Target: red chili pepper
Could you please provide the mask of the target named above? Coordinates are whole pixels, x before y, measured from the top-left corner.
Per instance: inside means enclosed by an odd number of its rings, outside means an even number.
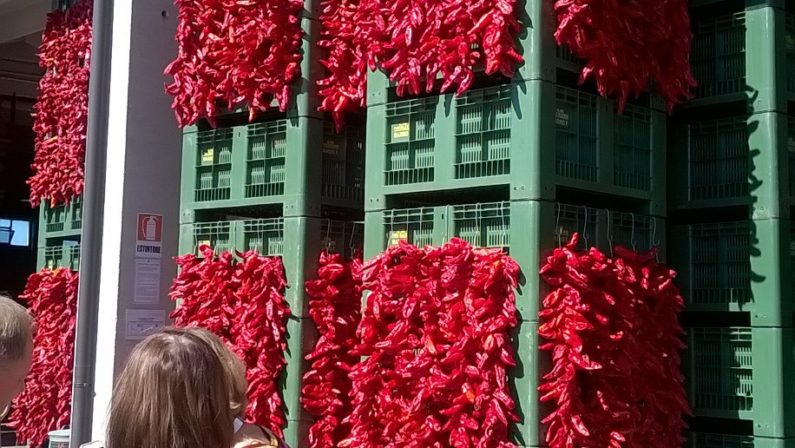
[[[27,378],[24,392],[15,400],[9,422],[10,426],[16,430],[18,441],[28,441],[32,447],[42,446],[50,431],[63,428],[70,423],[75,328],[78,284],[78,274],[68,269],[60,269],[53,270],[43,270],[30,276],[24,292],[20,298],[28,303],[30,311],[36,322],[32,368]]]
[[[270,109],[272,100],[276,100],[281,111],[287,110],[290,94],[290,85],[300,77],[301,47],[303,34],[300,16],[304,7],[302,0],[271,0],[267,2],[216,0],[174,0],[179,10],[177,33],[178,53],[176,58],[165,70],[165,74],[173,77],[173,81],[165,90],[174,97],[172,108],[181,127],[193,124],[201,118],[213,120],[224,106],[229,110],[241,106],[249,108],[251,120],[258,112]]]
[[[541,277],[554,289],[543,300],[538,333],[546,342],[540,348],[551,352],[553,364],[539,388],[542,402],[551,402],[553,411],[541,421],[547,425],[546,442],[550,448],[578,447],[587,448],[670,448],[683,446],[684,415],[689,413],[680,366],[683,331],[678,322],[678,315],[685,305],[672,280],[674,271],[656,263],[654,253],[639,254],[620,247],[615,247],[616,257],[610,258],[595,249],[585,252],[576,251],[577,235],[568,246],[555,250],[541,270]]]
[[[517,324],[514,290],[518,276],[518,265],[501,251],[474,249],[462,240],[455,239],[441,247],[420,249],[407,244],[391,248],[370,262],[363,270],[363,286],[370,291],[358,331],[359,342],[354,353],[367,358],[354,367],[350,374],[353,385],[353,412],[343,421],[351,426],[351,432],[339,447],[371,447],[396,446],[419,447],[461,446],[484,447],[514,447],[509,439],[508,424],[517,421],[513,399],[507,387],[507,370],[515,363],[510,333]]]
[[[281,438],[286,421],[283,410],[283,402],[279,392],[278,380],[286,365],[284,354],[286,347],[286,324],[290,311],[283,294],[286,284],[282,262],[279,258],[262,257],[254,251],[237,255],[243,260],[238,262],[230,252],[224,252],[217,257],[209,246],[202,246],[203,260],[191,254],[176,258],[181,271],[171,286],[170,297],[174,300],[182,300],[181,305],[171,314],[176,326],[185,327],[195,326],[204,328],[214,333],[227,343],[246,365],[249,384],[248,396],[249,402],[246,416],[248,420],[267,427]]]
[[[53,206],[70,202],[84,191],[84,178],[85,146],[88,110],[88,94],[91,42],[92,0],[81,0],[65,11],[56,10],[48,14],[46,26],[38,52],[39,64],[45,71],[39,83],[39,92],[34,109],[34,160],[32,166],[33,174],[27,182],[31,189],[30,199],[32,207],[36,207],[44,200]]]
[[[317,419],[309,429],[308,448],[333,448],[346,437],[351,428],[342,420],[352,412],[351,392],[352,384],[348,374],[359,361],[359,357],[352,354],[356,341],[356,330],[361,318],[361,258],[357,256],[352,260],[343,260],[342,255],[321,253],[317,280],[307,281],[306,290],[309,297],[309,312],[317,328],[319,336],[313,351],[305,358],[311,362],[311,368],[303,375],[301,402],[305,409]]]
[[[655,2],[604,2],[593,0],[557,0],[555,4],[558,26],[555,36],[558,44],[568,46],[574,55],[586,62],[580,76],[583,82],[591,76],[595,79],[600,94],[606,97],[615,97],[618,102],[618,110],[622,110],[630,96],[636,97],[648,89],[652,82],[665,99],[669,110],[679,103],[691,97],[690,89],[696,85],[689,63],[692,37],[687,0],[674,0]]]

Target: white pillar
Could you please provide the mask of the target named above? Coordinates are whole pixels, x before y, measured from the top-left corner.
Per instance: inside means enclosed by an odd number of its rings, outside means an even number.
[[[173,306],[167,298],[168,289],[176,271],[172,258],[177,254],[179,211],[181,132],[170,109],[171,98],[164,92],[164,68],[176,55],[176,14],[172,0],[116,0],[113,4],[113,18],[107,158],[99,296],[92,435],[94,440],[103,440],[114,381],[137,341],[132,338],[141,327],[127,328],[130,323],[140,324],[148,313],[167,317]],[[137,255],[139,214],[162,215],[162,248],[159,259]]]

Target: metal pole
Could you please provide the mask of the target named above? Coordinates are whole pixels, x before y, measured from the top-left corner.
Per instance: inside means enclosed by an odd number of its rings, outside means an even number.
[[[105,194],[107,135],[108,127],[111,51],[112,45],[114,0],[94,0],[93,26],[85,173],[85,190],[83,196],[83,223],[81,243],[81,259],[77,314],[70,446],[75,447],[90,441],[92,427],[93,409],[95,353],[97,333],[97,319],[99,296],[103,218]]]

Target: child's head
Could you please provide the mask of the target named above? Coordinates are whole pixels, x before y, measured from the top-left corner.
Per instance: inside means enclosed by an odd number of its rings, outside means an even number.
[[[107,448],[217,448],[230,446],[233,439],[233,422],[235,415],[230,406],[230,391],[226,364],[218,355],[205,336],[199,336],[196,330],[169,329],[150,336],[135,348],[126,367],[118,379],[111,406],[111,412],[106,443]]]
[[[245,412],[247,404],[247,392],[248,386],[244,364],[238,357],[221,339],[211,332],[198,328],[192,328],[184,330],[203,340],[212,348],[218,358],[221,359],[224,365],[226,374],[226,382],[229,387],[230,404],[232,409],[232,413],[237,417],[242,417]]]

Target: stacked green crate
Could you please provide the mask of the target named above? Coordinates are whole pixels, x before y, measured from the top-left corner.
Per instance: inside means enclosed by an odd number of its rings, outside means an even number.
[[[311,420],[300,407],[300,380],[306,365],[304,357],[314,346],[314,326],[308,314],[304,283],[316,275],[319,254],[323,250],[348,254],[362,246],[363,234],[362,214],[364,197],[364,152],[365,126],[361,117],[347,117],[347,126],[338,134],[329,116],[318,112],[317,82],[325,73],[320,61],[322,54],[317,46],[319,0],[306,0],[302,22],[305,33],[302,50],[301,77],[293,87],[294,96],[287,112],[264,112],[250,123],[247,111],[232,111],[218,118],[216,128],[203,121],[184,130],[182,146],[180,236],[179,252],[200,254],[199,247],[209,244],[216,252],[257,250],[261,255],[282,257],[288,286],[285,293],[293,315],[288,324],[287,366],[282,388],[288,420],[285,436],[288,446],[306,446],[306,435]]]
[[[365,257],[371,257],[404,239],[418,245],[443,243],[453,237],[461,237],[476,246],[506,249],[519,263],[524,273],[524,283],[517,292],[517,304],[522,322],[515,339],[521,363],[512,374],[521,420],[515,429],[516,441],[523,447],[543,446],[543,435],[536,389],[545,358],[537,350],[538,305],[545,291],[537,274],[542,258],[553,249],[567,244],[575,232],[580,233],[580,247],[596,246],[608,252],[614,243],[645,250],[665,242],[666,221],[666,115],[658,101],[647,98],[629,104],[623,114],[616,113],[614,102],[602,98],[594,91],[576,84],[580,64],[567,49],[554,45],[554,15],[551,2],[527,1],[522,23],[533,24],[520,39],[526,62],[511,81],[478,77],[473,89],[461,96],[450,94],[399,99],[383,73],[373,73],[368,80],[368,119],[365,197]]]
[[[82,201],[80,197],[72,202],[53,207],[43,204],[40,208],[39,230],[38,237],[38,255],[37,268],[48,268],[52,269],[62,267],[78,270],[80,257],[80,240],[82,224]]]
[[[791,276],[793,265],[791,210],[794,193],[792,153],[795,149],[795,116],[790,101],[795,100],[795,30],[792,12],[785,10],[780,2],[747,2],[747,7],[732,11],[732,2],[717,2],[691,10],[694,30],[693,67],[699,85],[696,98],[675,115],[674,138],[669,149],[672,165],[670,208],[677,216],[669,251],[672,266],[680,272],[679,283],[687,303],[688,342],[687,365],[688,389],[695,416],[690,443],[692,447],[787,447],[795,445],[795,384],[791,379],[795,371],[793,316],[795,298]]]

